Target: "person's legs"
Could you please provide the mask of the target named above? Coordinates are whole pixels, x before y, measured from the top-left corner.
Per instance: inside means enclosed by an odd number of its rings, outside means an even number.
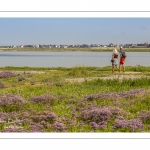
[[[122,61],[120,60],[119,70],[121,71],[122,65]]]
[[[114,71],[114,65],[112,65],[112,74]]]
[[[125,73],[125,65],[123,63],[122,67],[123,65],[123,70]]]
[[[120,64],[120,68],[119,68],[121,72],[122,67],[123,69],[123,64]]]
[[[118,66],[116,64],[115,66],[118,70],[119,71],[120,70]]]
[[[123,62],[123,70],[125,73],[125,66]],[[125,58],[124,61],[125,63]]]

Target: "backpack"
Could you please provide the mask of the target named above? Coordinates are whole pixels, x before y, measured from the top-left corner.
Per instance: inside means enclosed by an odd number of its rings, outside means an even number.
[[[123,50],[122,55],[123,56],[121,57],[126,58],[126,56],[127,56],[125,52]]]

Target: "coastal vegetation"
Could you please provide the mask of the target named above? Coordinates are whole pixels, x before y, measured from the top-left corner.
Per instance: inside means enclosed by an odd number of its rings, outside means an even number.
[[[149,132],[150,130],[150,67],[138,66],[127,66],[126,72],[117,72],[111,73],[111,67],[94,67],[78,66],[70,68],[45,68],[15,67],[7,66],[9,67],[0,68],[0,132]]]

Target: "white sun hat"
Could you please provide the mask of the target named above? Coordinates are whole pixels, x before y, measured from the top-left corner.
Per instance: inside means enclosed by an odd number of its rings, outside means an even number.
[[[116,49],[115,50],[114,48],[113,53],[118,53]]]

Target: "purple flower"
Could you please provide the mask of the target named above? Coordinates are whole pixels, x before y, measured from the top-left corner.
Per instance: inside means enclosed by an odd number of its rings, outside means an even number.
[[[92,94],[85,97],[83,98],[86,100],[91,100],[95,99],[106,100],[104,99],[112,100],[116,100],[117,98],[117,100],[121,98],[127,98],[125,99],[130,98],[134,98],[137,94],[147,92],[143,89],[136,89],[134,90],[124,91],[117,93],[116,92],[105,94],[101,93],[97,94]]]
[[[4,71],[0,72],[0,78],[9,78],[15,75],[14,74],[14,73],[10,71]]]
[[[112,128],[115,129],[122,129],[122,128],[127,130],[131,132],[142,131],[143,131],[144,127],[144,125],[143,125],[141,120],[137,119],[128,120],[124,118],[120,119],[116,119],[114,122],[114,124]]]
[[[100,129],[105,129],[107,126],[107,122],[105,121],[100,122],[98,124]]]
[[[21,110],[27,103],[21,96],[10,94],[9,94],[5,96],[1,96],[0,99],[0,107],[4,109],[5,112],[9,112]]]
[[[51,124],[49,124],[49,123],[45,121],[41,121],[40,124],[44,126],[45,129],[49,129],[52,128]]]
[[[128,121],[124,118],[120,119],[115,119],[113,128],[115,129],[122,128],[127,128],[128,126]]]
[[[91,122],[90,124],[93,129],[95,130],[100,127],[99,126],[96,122]]]
[[[88,122],[91,121],[97,122],[98,124],[98,122],[110,120],[110,119],[119,115],[124,115],[125,113],[125,111],[124,110],[117,107],[111,106],[103,106],[105,107],[95,108],[97,107],[90,109],[86,109],[82,111],[81,116],[82,119]]]
[[[36,103],[43,103],[44,104],[49,103],[53,103],[56,99],[54,96],[46,94],[47,95],[35,96],[31,98],[30,99],[31,102]]]
[[[141,120],[137,119],[132,119],[134,120],[130,120],[128,123],[128,126],[131,132],[132,131],[134,132],[140,130],[144,128],[144,125],[143,125]]]
[[[43,131],[44,130],[44,126],[38,123],[32,122],[30,124],[30,130]]]
[[[51,112],[45,111],[46,112],[41,112],[37,114],[31,116],[31,118],[34,122],[38,122],[45,121],[52,122],[52,123],[57,120],[57,115],[56,114]]]
[[[26,104],[26,102],[21,96],[10,94],[9,94],[5,96],[1,96],[0,99],[0,106],[5,106],[11,104],[13,105],[18,104]]]
[[[66,131],[66,127],[62,122],[58,121],[56,121],[53,126],[55,131],[58,132],[62,132]]]
[[[139,118],[145,123],[150,123],[150,111],[141,111],[139,114]]]

